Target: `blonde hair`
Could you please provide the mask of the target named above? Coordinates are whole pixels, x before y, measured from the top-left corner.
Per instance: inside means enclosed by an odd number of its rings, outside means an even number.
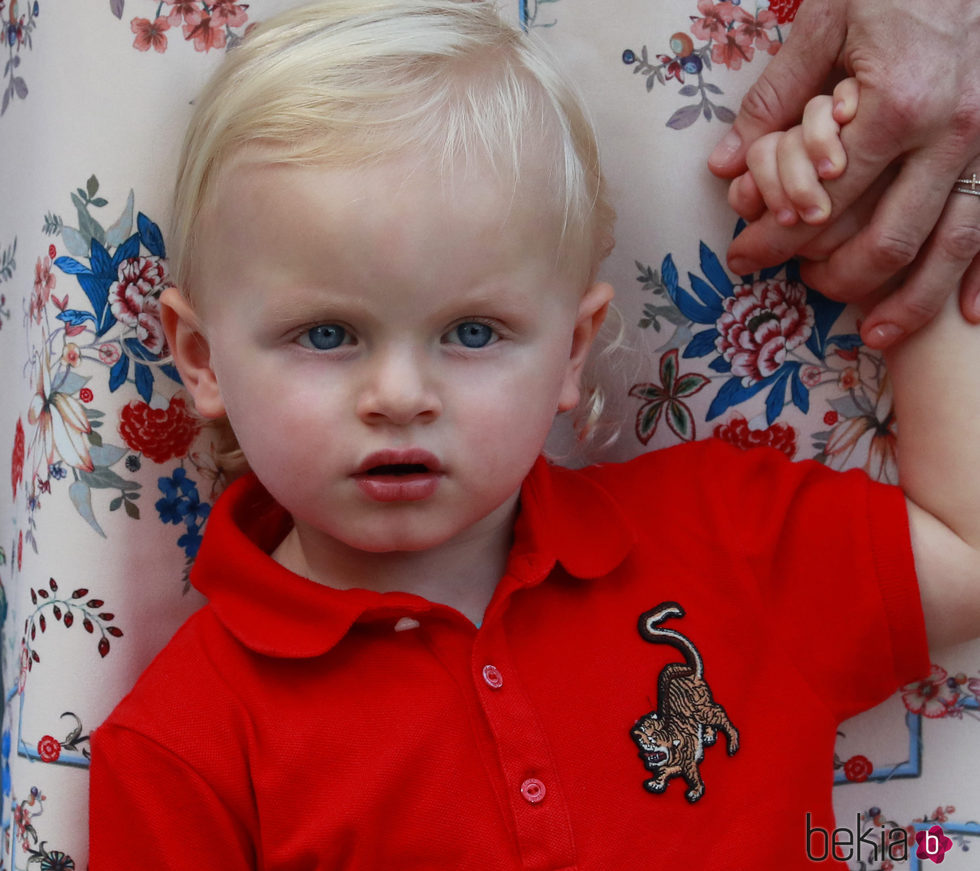
[[[581,99],[543,46],[533,37],[503,22],[488,0],[319,0],[287,11],[260,24],[228,54],[199,97],[184,142],[176,187],[171,238],[172,274],[179,288],[194,301],[200,217],[214,193],[219,172],[247,147],[260,147],[263,161],[347,167],[381,162],[409,152],[435,159],[444,171],[478,162],[519,185],[521,170],[532,160],[536,172],[545,158],[551,177],[547,183],[562,227],[556,258],[582,267],[583,289],[612,247],[613,210],[606,199],[595,134]]]

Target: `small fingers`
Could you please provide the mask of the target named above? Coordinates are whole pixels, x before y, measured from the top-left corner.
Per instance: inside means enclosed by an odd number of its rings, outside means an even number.
[[[827,94],[809,101],[804,112],[802,127],[804,144],[809,159],[822,179],[833,179],[839,177],[844,171],[847,161],[846,153],[840,139],[840,126],[834,116],[834,98]]]
[[[747,221],[753,221],[759,218],[766,211],[766,205],[751,173],[742,174],[731,182],[728,192],[728,202],[735,212]]]
[[[804,127],[798,126],[787,132],[779,139],[777,147],[778,174],[783,193],[789,200],[793,209],[807,224],[818,224],[824,222],[831,214],[831,201],[818,176],[817,171],[808,153],[805,141]]]
[[[766,206],[773,214],[777,222],[784,226],[791,226],[798,222],[798,213],[783,187],[778,155],[781,140],[788,134],[780,133],[772,133],[761,137],[752,144],[746,156],[747,165],[759,193]]]

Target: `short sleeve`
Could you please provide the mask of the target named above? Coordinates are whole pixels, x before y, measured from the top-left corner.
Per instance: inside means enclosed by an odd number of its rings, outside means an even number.
[[[705,448],[714,456],[700,466],[711,479],[705,482],[722,544],[742,557],[759,598],[759,630],[771,632],[795,668],[841,720],[877,704],[901,686],[928,673],[929,665],[922,608],[915,573],[904,494],[899,488],[875,482],[860,470],[837,472],[815,461],[790,462],[782,453],[764,447],[742,452],[721,443]]]

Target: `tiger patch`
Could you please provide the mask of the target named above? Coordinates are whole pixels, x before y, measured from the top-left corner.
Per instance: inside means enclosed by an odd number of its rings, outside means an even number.
[[[674,630],[661,628],[661,624],[670,617],[683,617],[685,612],[678,603],[664,602],[641,615],[638,627],[640,635],[648,642],[668,644],[678,649],[684,656],[684,663],[667,663],[658,677],[656,709],[639,719],[631,729],[631,737],[638,747],[641,760],[652,776],[642,784],[652,794],[664,793],[671,779],[681,776],[689,787],[684,797],[694,804],[703,796],[705,787],[699,768],[704,755],[704,747],[715,744],[719,731],[726,735],[728,756],[733,755],[739,749],[739,734],[721,705],[714,701],[710,688],[704,678],[703,660],[696,646],[684,635]]]

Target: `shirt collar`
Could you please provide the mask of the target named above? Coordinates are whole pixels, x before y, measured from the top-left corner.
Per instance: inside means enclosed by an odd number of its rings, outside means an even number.
[[[442,607],[409,593],[381,593],[365,590],[338,590],[315,583],[280,566],[269,555],[292,527],[288,514],[275,503],[255,477],[250,474],[232,484],[219,498],[207,522],[206,533],[190,577],[195,587],[206,596],[220,621],[243,644],[258,653],[287,658],[302,658],[320,655],[335,646],[357,620],[393,620]],[[540,457],[524,481],[507,573],[518,586],[530,586],[541,582],[559,562],[567,573],[578,578],[598,578],[611,572],[625,558],[633,543],[631,527],[615,500],[586,474],[551,465]]]

